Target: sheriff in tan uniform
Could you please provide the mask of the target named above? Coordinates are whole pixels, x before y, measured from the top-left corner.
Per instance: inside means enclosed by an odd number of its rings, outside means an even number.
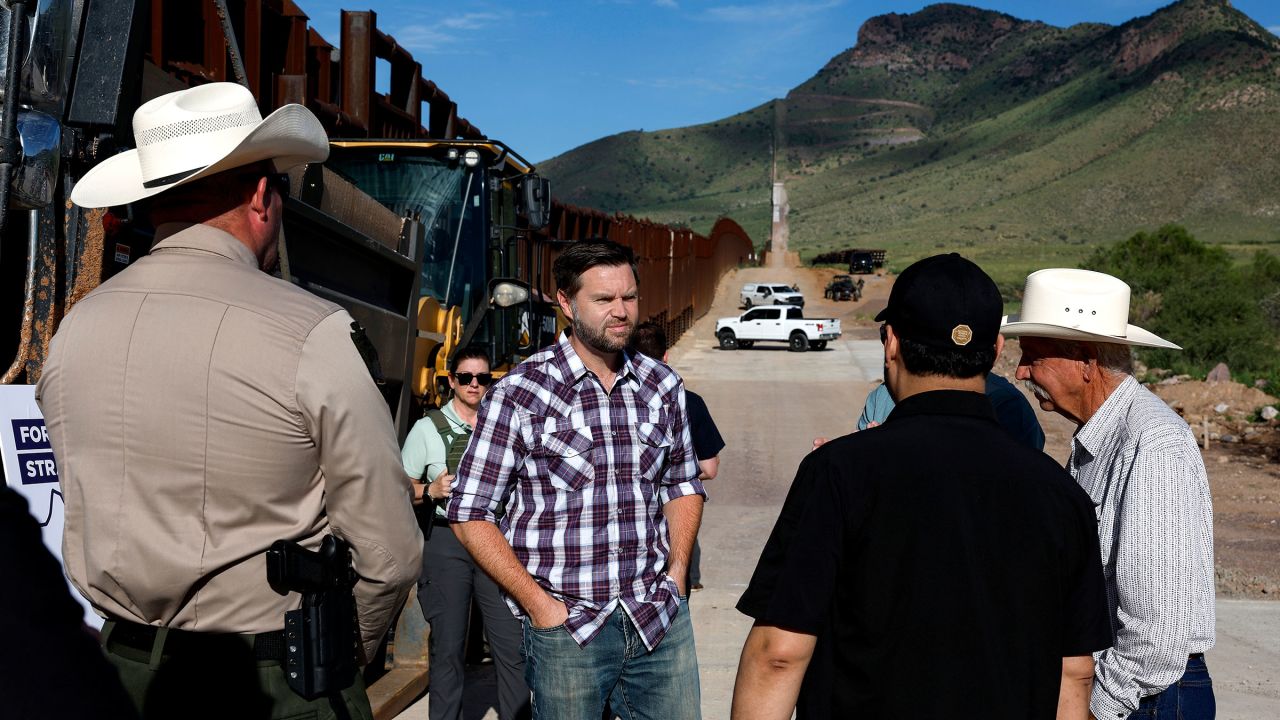
[[[343,309],[260,270],[271,262],[275,245],[263,239],[279,222],[282,190],[270,174],[258,181],[264,153],[281,167],[302,154],[299,148],[252,131],[236,145],[276,143],[256,153],[241,153],[250,174],[238,176],[235,161],[220,161],[231,188],[210,187],[214,195],[250,185],[252,197],[216,224],[172,223],[160,225],[152,252],[78,302],[56,333],[37,392],[60,468],[66,505],[65,562],[73,583],[108,620],[105,647],[146,717],[164,713],[147,707],[163,679],[174,680],[181,672],[165,673],[165,658],[181,656],[183,641],[192,649],[210,637],[250,637],[238,646],[245,661],[245,687],[209,687],[195,703],[222,702],[229,716],[279,717],[296,709],[278,663],[263,670],[262,634],[282,630],[284,613],[300,605],[298,593],[277,594],[267,584],[265,553],[276,539],[290,539],[314,550],[326,534],[336,534],[352,546],[361,642],[366,659],[371,657],[419,572],[422,544],[387,407],[352,341],[352,319]],[[116,203],[115,189],[87,175],[88,191],[72,199],[83,204]],[[144,152],[144,137],[163,137],[199,125],[178,116],[148,136],[137,128],[146,105],[135,115],[135,133]],[[320,160],[328,144],[302,116],[275,134],[307,132]],[[367,714],[368,701],[357,682],[346,702],[358,717]],[[196,673],[218,672],[195,658],[217,654],[202,648],[186,661]],[[138,628],[159,629],[150,648],[139,647]],[[193,146],[217,141],[202,130],[191,139]],[[201,112],[212,106],[207,87],[174,94],[206,92]],[[187,167],[209,167],[186,157]],[[188,718],[196,707],[176,708]]]

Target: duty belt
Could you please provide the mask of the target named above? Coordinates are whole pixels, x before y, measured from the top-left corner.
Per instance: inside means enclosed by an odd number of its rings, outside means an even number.
[[[259,661],[282,662],[285,655],[283,630],[254,634],[208,633],[169,629],[160,653],[165,656],[200,653],[209,650],[211,646],[220,642],[224,643],[237,639],[252,644],[255,659]],[[107,650],[117,645],[137,652],[150,654],[154,652],[160,628],[117,619],[107,620],[113,624],[106,637]]]

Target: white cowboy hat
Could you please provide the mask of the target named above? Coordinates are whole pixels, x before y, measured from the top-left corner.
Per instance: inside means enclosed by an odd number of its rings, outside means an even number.
[[[301,105],[287,104],[263,119],[249,89],[234,83],[211,83],[160,96],[140,106],[132,117],[136,149],[114,155],[91,169],[72,189],[71,201],[84,208],[108,207],[128,204],[218,172],[270,159],[281,172],[299,164],[325,161],[330,150],[324,128],[311,112]]]
[[[1112,276],[1092,271],[1073,269],[1044,269],[1027,276],[1020,315],[1004,316],[1000,333],[1009,336],[1019,335],[1175,349],[1180,347],[1128,322],[1131,289],[1126,283]]]

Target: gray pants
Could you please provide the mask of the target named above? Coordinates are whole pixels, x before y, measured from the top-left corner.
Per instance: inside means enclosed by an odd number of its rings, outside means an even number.
[[[497,678],[497,710],[501,720],[517,720],[531,716],[530,692],[524,678],[524,661],[521,654],[522,625],[511,613],[494,581],[476,565],[448,527],[436,527],[425,547],[422,572],[418,584],[418,598],[425,618],[431,625],[430,643],[429,716],[431,720],[460,720],[462,716],[465,641],[473,592],[480,608]]]

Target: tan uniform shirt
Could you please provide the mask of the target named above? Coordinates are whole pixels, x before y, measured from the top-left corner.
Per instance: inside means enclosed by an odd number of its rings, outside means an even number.
[[[232,236],[204,225],[162,227],[152,253],[83,298],[56,332],[36,395],[48,425],[66,504],[64,558],[70,578],[101,614],[140,623],[207,632],[259,633],[283,628],[283,613],[300,605],[298,594],[278,595],[266,584],[265,553],[276,539],[290,539],[314,550],[330,531],[351,543],[358,582],[355,591],[365,652],[369,658],[419,572],[422,538],[411,509],[411,488],[403,473],[389,411],[351,340],[351,317],[338,306],[261,272],[251,251]]]

